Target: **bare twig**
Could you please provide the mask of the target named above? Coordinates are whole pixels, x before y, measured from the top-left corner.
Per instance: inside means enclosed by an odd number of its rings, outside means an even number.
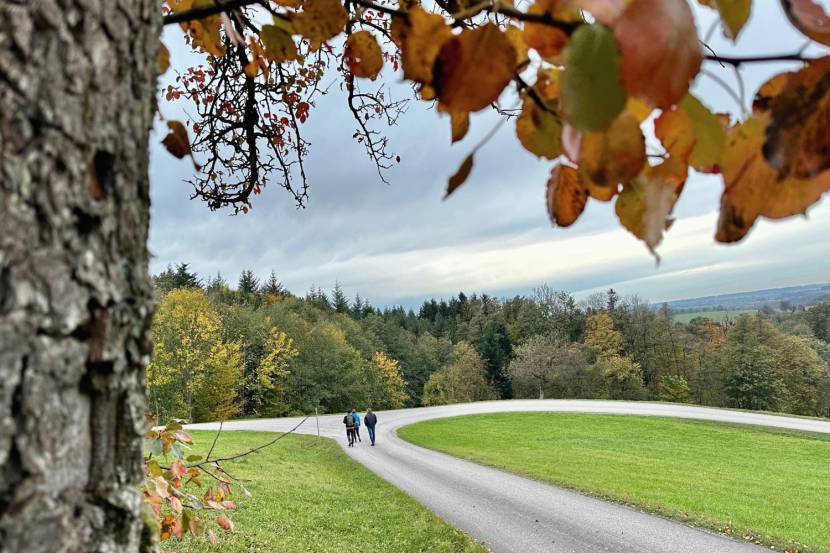
[[[211,459],[210,458],[210,457],[214,450],[215,446],[222,431],[224,421],[221,421],[219,427],[218,431],[214,437],[212,444],[205,458],[206,461]]]

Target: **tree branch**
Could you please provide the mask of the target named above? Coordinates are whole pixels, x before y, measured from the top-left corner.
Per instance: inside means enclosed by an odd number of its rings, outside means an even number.
[[[734,57],[730,56],[722,56],[711,54],[705,56],[705,60],[715,62],[722,64],[728,64],[737,67],[743,64],[754,63],[767,63],[793,61],[800,62],[811,62],[814,58],[804,56],[801,52],[789,54],[777,54],[753,56],[738,56]]]

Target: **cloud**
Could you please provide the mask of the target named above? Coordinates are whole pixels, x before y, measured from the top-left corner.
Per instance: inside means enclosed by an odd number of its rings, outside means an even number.
[[[460,290],[509,295],[526,292],[543,281],[583,296],[612,285],[621,292],[662,300],[822,280],[830,268],[821,240],[828,229],[828,203],[814,208],[810,225],[799,219],[778,223],[761,222],[748,240],[737,246],[715,245],[712,238],[721,186],[719,177],[693,175],[675,212],[678,218],[659,251],[663,259],[659,267],[641,244],[618,225],[611,205],[592,202],[580,221],[570,229],[551,229],[544,207],[544,187],[551,164],[524,152],[515,139],[512,122],[507,122],[477,156],[473,173],[464,187],[446,201],[441,201],[447,179],[467,153],[498,121],[493,114],[473,115],[471,135],[460,144],[449,147],[449,120],[422,103],[412,103],[399,125],[388,130],[393,150],[403,158],[388,174],[391,185],[382,184],[362,148],[351,139],[354,127],[341,93],[334,86],[331,93],[321,98],[304,131],[313,144],[308,166],[312,186],[309,208],[297,211],[289,195],[278,189],[265,189],[248,215],[232,216],[222,212],[210,213],[202,203],[189,200],[190,188],[182,182],[193,171],[189,162],[172,159],[159,145],[160,131],[151,140],[151,270],[157,272],[170,263],[187,262],[203,276],[220,272],[233,282],[243,268],[265,276],[273,269],[289,289],[301,295],[313,284],[329,289],[338,280],[349,295],[358,292],[381,304],[418,304],[424,297],[453,295]],[[777,6],[757,10],[739,47],[746,52],[794,51],[802,43],[796,34],[783,28]],[[702,76],[694,89],[713,110],[734,112],[736,100],[713,80]],[[744,95],[750,94],[773,72],[786,67],[750,67],[743,72]],[[180,66],[191,60],[175,35],[168,31],[164,38]],[[730,42],[716,38],[709,43],[721,53],[731,52]],[[162,105],[166,117],[182,117],[179,105]],[[700,29],[708,29],[711,13],[698,9]],[[730,70],[709,67],[725,79],[734,79]],[[407,93],[405,85],[393,85],[392,94]]]

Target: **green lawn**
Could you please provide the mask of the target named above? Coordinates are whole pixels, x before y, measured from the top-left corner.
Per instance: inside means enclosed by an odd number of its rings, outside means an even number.
[[[721,322],[727,319],[734,321],[740,314],[753,314],[757,312],[757,310],[716,310],[711,311],[705,311],[689,313],[676,313],[671,316],[677,322],[687,324],[693,319],[699,317],[703,317],[712,319],[716,321]]]
[[[220,542],[214,546],[205,538],[163,542],[164,550],[178,553],[295,552],[379,553],[400,552],[485,552],[461,532],[445,523],[406,495],[379,478],[347,456],[333,440],[291,435],[262,452],[224,466],[232,476],[243,480],[253,497],[247,499],[238,494],[231,498],[238,502],[238,509],[230,513],[236,529],[229,535],[214,526]],[[222,434],[213,457],[243,451],[270,439],[272,435],[264,433],[227,431]],[[194,431],[197,452],[204,453],[209,446],[214,432]]]
[[[398,435],[414,443],[499,468],[632,505],[741,538],[748,536],[782,550],[788,548],[802,552],[830,552],[830,436],[747,426],[664,418],[605,415],[538,413],[508,413],[439,419],[400,428]]]

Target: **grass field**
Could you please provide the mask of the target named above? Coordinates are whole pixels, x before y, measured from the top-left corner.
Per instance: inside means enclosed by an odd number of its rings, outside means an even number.
[[[229,514],[236,526],[231,534],[216,529],[220,543],[213,545],[205,538],[163,542],[164,550],[178,553],[305,552],[369,553],[410,552],[481,553],[485,552],[461,532],[446,524],[416,502],[349,458],[333,440],[291,435],[264,451],[226,465],[228,472],[243,481],[252,494],[251,498],[235,496],[239,508]],[[270,439],[270,434],[250,432],[223,432],[213,457],[247,450]],[[208,448],[215,433],[196,430],[193,435],[199,453]]]
[[[749,536],[767,545],[804,552],[830,553],[830,436],[747,426],[664,418],[602,415],[541,413],[504,413],[432,420],[399,429],[399,436],[414,443],[499,468],[621,502],[741,538]]]
[[[716,311],[705,311],[689,313],[676,313],[671,316],[677,322],[687,324],[693,319],[699,317],[703,317],[712,319],[716,321],[721,322],[727,319],[732,320],[736,319],[740,314],[752,314],[757,312],[757,310],[720,310]]]

